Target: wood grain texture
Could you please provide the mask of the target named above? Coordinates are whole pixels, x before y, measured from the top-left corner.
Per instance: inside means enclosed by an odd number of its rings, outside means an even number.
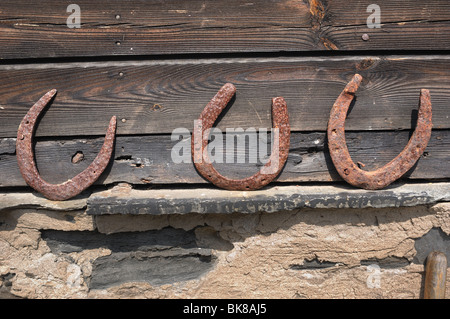
[[[372,12],[367,12],[368,1],[321,0],[241,1],[237,0],[223,1],[189,0],[148,1],[140,0],[118,1],[94,1],[82,0],[76,1],[81,10],[81,28],[68,28],[66,21],[70,14],[66,12],[69,3],[52,0],[47,1],[3,0],[0,6],[0,59],[58,57],[150,55],[195,53],[268,52],[333,50],[447,50],[450,46],[450,3],[446,0],[434,0],[423,2],[412,0],[389,1],[385,0],[376,1],[381,10],[381,28],[368,28],[366,21]],[[370,41],[361,40],[364,33],[370,34]]]
[[[146,136],[118,136],[112,161],[103,174],[96,183],[97,185],[124,182],[143,185],[148,184],[209,184],[196,171],[191,161],[190,144],[190,137],[183,139],[177,135],[150,135]],[[61,183],[85,169],[95,157],[103,142],[103,138],[90,138],[86,139],[76,139],[37,141],[35,148],[36,160],[41,176],[50,183]],[[314,132],[310,133],[292,133],[289,158],[281,174],[275,181],[280,182],[326,182],[341,181],[331,161],[325,142],[325,133]],[[384,165],[396,156],[406,144],[409,138],[409,131],[400,131],[396,132],[351,132],[346,135],[350,154],[355,163],[364,163],[364,170],[374,170]],[[427,148],[415,167],[403,177],[410,179],[441,179],[450,178],[450,130],[434,131]],[[232,178],[243,178],[256,173],[263,165],[260,159],[265,159],[264,155],[270,155],[270,143],[266,149],[247,145],[242,148],[236,146],[233,163],[226,163],[226,137],[223,136],[224,146],[223,163],[215,163],[215,168],[223,175]],[[1,139],[0,144],[0,187],[19,186],[26,186],[20,174],[14,152],[15,148],[15,139]],[[185,162],[176,163],[172,154],[173,148],[183,158],[184,154]],[[252,163],[249,154],[257,154],[257,162]],[[238,163],[237,156],[243,156],[245,163]],[[77,155],[78,161],[73,160],[77,153],[82,153],[81,157]]]
[[[450,56],[401,56],[369,57],[320,57],[314,58],[169,60],[156,61],[0,65],[0,137],[15,137],[19,123],[28,110],[44,93],[54,88],[59,89],[56,97],[40,122],[36,132],[36,136],[101,136],[105,134],[109,119],[115,114],[118,119],[117,135],[170,133],[177,128],[186,128],[192,130],[193,124],[205,106],[225,82],[232,82],[237,88],[237,93],[217,125],[222,130],[228,128],[271,127],[271,99],[279,95],[285,98],[290,116],[290,123],[292,131],[325,131],[331,107],[347,83],[356,72],[364,78],[346,122],[346,130],[387,130],[410,129],[414,123],[419,99],[420,88],[430,89],[433,112],[433,129],[450,128]]]

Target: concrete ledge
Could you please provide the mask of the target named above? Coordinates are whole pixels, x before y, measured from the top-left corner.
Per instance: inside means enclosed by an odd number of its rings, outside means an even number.
[[[305,208],[380,208],[422,205],[450,201],[450,183],[416,183],[412,184],[396,184],[382,190],[374,191],[368,191],[347,186],[276,186],[254,191],[230,191],[218,189],[201,188],[191,189],[165,189],[135,190],[128,186],[120,185],[106,191],[93,193],[87,200],[87,213],[92,215],[115,214],[150,214],[154,215],[167,214],[206,213],[217,213],[226,214],[236,212],[243,213],[272,212]]]
[[[235,212],[242,213],[273,212],[303,208],[381,208],[424,205],[450,201],[450,183],[443,182],[439,183],[422,183],[396,184],[382,190],[374,191],[368,191],[344,185],[324,185],[316,186],[306,185],[284,186],[274,186],[255,191],[230,191],[213,188],[173,189],[156,189],[140,190],[134,189],[128,184],[120,184],[106,191],[95,191],[90,194],[86,193],[66,201],[52,201],[35,192],[16,192],[0,193],[0,211],[19,208],[33,208],[60,211],[68,211],[86,209],[87,213],[93,215],[116,214],[149,214],[153,215],[197,213],[215,213],[226,214]]]
[[[40,194],[35,192],[10,192],[6,193],[0,193],[0,212],[3,210],[21,208],[36,208],[60,211],[67,211],[78,210],[86,208],[88,195],[84,194],[78,196],[72,199],[65,201],[55,201],[49,200],[44,197]]]

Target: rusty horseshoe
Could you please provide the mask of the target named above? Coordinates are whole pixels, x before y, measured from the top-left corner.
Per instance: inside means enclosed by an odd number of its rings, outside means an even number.
[[[276,97],[272,99],[272,123],[274,136],[271,155],[267,163],[255,175],[242,179],[232,179],[222,176],[213,166],[207,153],[208,137],[209,131],[220,114],[227,105],[237,90],[234,85],[230,83],[226,83],[218,92],[207,105],[202,112],[199,118],[195,123],[191,147],[194,164],[199,173],[206,179],[221,188],[231,190],[254,190],[259,189],[268,184],[279,175],[288,157],[290,141],[290,130],[289,119],[286,102],[283,97]]]
[[[351,185],[362,188],[371,190],[380,189],[385,187],[393,182],[410,170],[423,153],[431,136],[432,122],[432,111],[431,107],[430,94],[428,90],[422,89],[420,93],[420,102],[417,123],[415,130],[408,142],[406,146],[397,157],[379,169],[372,171],[365,171],[360,169],[352,160],[348,151],[345,138],[345,121],[348,109],[362,80],[362,76],[356,73],[352,79],[346,86],[333,105],[328,123],[327,133],[328,145],[331,158],[336,169],[340,176]]]
[[[23,177],[27,184],[50,200],[56,200],[60,201],[68,199],[77,195],[94,183],[105,169],[110,159],[112,152],[114,143],[116,126],[116,116],[111,118],[103,146],[95,159],[85,170],[66,182],[59,184],[51,184],[43,180],[39,174],[34,158],[33,139],[36,123],[40,115],[45,108],[56,93],[55,88],[47,93],[37,102],[31,107],[21,122],[18,131],[16,146],[16,152],[19,169]]]

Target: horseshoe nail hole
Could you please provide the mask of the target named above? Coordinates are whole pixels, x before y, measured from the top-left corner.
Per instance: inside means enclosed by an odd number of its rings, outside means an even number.
[[[24,123],[26,124],[29,124],[30,122],[28,120]]]
[[[336,135],[337,134],[337,130],[335,129],[332,130],[332,135]]]
[[[73,155],[71,160],[73,164],[77,164],[81,162],[84,158],[84,154],[80,151],[78,151]]]
[[[424,152],[423,155],[423,157],[425,157],[429,156],[429,152]]]
[[[344,171],[343,171],[345,175],[349,175],[349,173],[350,173],[348,169],[346,169],[348,168],[344,169]]]

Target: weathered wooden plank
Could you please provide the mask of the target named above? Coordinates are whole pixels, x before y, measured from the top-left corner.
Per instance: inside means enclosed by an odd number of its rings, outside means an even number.
[[[151,184],[209,184],[196,171],[190,156],[190,136],[183,141],[177,134],[173,139],[170,135],[152,136],[121,136],[117,137],[113,161],[96,183],[97,185],[124,182],[140,185]],[[97,154],[103,142],[102,138],[48,141],[39,141],[35,147],[37,165],[42,177],[50,183],[60,183],[74,176],[87,167]],[[325,144],[325,133],[292,133],[289,158],[277,182],[323,182],[340,181],[332,163]],[[364,169],[371,170],[381,167],[395,157],[407,143],[409,136],[409,131],[397,132],[348,132],[347,139],[350,153],[354,161],[365,164]],[[450,178],[450,130],[434,130],[426,151],[415,167],[404,176],[409,179],[441,179]],[[266,144],[252,145],[248,142],[241,148],[236,140],[233,145],[235,148],[233,162],[227,162],[227,138],[223,136],[223,154],[221,164],[218,154],[214,152],[215,166],[223,175],[233,178],[243,178],[255,173],[260,169],[267,153],[270,153],[270,145],[265,149]],[[0,144],[0,187],[17,186],[26,186],[19,172],[14,151],[15,139],[9,139]],[[244,163],[238,163],[238,158],[242,156]],[[255,162],[248,154],[255,155]],[[82,160],[76,154],[82,153]]]
[[[243,2],[238,0],[220,1],[190,0],[148,1],[139,0],[121,1],[97,1],[79,0],[75,2],[80,8],[80,28],[68,28],[67,19],[72,12],[67,12],[68,3],[53,0],[47,1],[3,0],[0,6],[0,58],[7,59],[46,57],[59,57],[207,53],[304,51],[309,50],[371,50],[375,49],[434,50],[447,50],[450,45],[450,4],[445,0],[433,0],[419,3],[414,0],[389,1],[385,0],[376,1],[381,11],[381,28],[368,28],[367,19],[373,12],[366,12],[370,3],[361,0],[355,1],[295,0]],[[361,40],[364,33],[370,34],[370,41]]]
[[[221,130],[228,128],[271,127],[270,103],[273,96],[283,96],[287,101],[292,131],[325,131],[331,106],[354,73],[363,74],[364,80],[356,96],[356,102],[346,122],[347,130],[385,130],[410,129],[417,108],[420,88],[430,89],[433,108],[433,128],[450,128],[450,56],[392,56],[388,57],[315,57],[270,59],[172,60],[128,62],[38,64],[0,65],[0,137],[15,137],[19,123],[30,107],[48,90],[56,88],[59,92],[37,128],[36,136],[99,136],[104,135],[111,115],[116,115],[119,120],[117,134],[141,134],[170,133],[177,128],[186,128],[190,130],[204,107],[224,83],[231,82],[237,86],[236,97],[218,124]]]

